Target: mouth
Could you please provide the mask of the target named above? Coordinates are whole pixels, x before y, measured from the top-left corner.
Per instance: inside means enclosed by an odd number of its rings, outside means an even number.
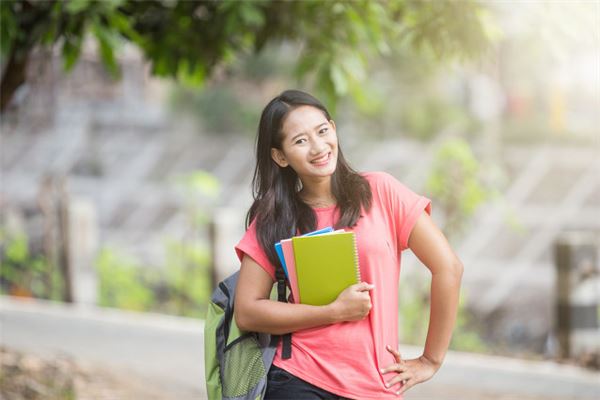
[[[311,163],[312,164],[319,167],[326,166],[329,162],[331,158],[331,152],[329,152],[325,154],[324,155],[310,161]]]

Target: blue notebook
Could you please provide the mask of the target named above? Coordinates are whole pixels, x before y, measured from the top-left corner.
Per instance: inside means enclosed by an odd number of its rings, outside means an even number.
[[[274,246],[277,254],[286,276],[286,278],[290,278],[288,272],[283,253],[282,247],[280,242],[276,242]],[[308,236],[317,235],[325,233],[333,232],[335,230],[331,227],[327,227],[322,229],[307,233],[301,236]]]

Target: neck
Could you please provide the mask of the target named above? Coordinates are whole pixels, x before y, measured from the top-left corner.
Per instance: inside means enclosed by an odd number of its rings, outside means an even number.
[[[302,199],[310,205],[314,206],[323,207],[336,204],[336,200],[331,189],[331,177],[324,178],[319,178],[309,181],[303,182],[303,187],[299,194]]]

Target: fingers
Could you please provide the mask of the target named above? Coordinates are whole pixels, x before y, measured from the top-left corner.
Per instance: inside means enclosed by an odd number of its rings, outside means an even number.
[[[397,384],[403,383],[402,384],[403,386],[409,381],[412,376],[409,372],[405,372],[397,375],[393,378],[386,382],[385,387],[389,388]]]
[[[360,292],[367,292],[373,290],[375,287],[376,286],[366,282],[361,282],[356,285],[356,290]]]
[[[429,379],[435,374],[436,370],[430,363],[420,359],[422,358],[403,360],[400,353],[387,344],[385,349],[394,356],[396,363],[380,370],[382,374],[396,372],[385,384],[385,388],[394,388],[396,395],[400,395],[416,385]]]
[[[408,370],[408,366],[405,364],[393,364],[389,366],[380,370],[381,373],[384,374],[392,372],[400,373]]]
[[[415,384],[412,373],[409,368],[409,366],[402,358],[400,352],[396,350],[389,345],[386,345],[386,350],[392,354],[396,362],[393,364],[379,371],[383,374],[386,374],[392,372],[396,372],[396,375],[391,379],[385,383],[386,388],[391,388],[397,385],[401,385],[395,393],[399,395]]]
[[[414,379],[410,379],[408,380],[402,384],[401,388],[395,393],[398,395],[400,395],[407,391],[409,389],[417,384]]]
[[[396,350],[391,347],[390,345],[386,345],[386,350],[392,354],[394,356],[395,360],[397,363],[401,363],[402,362],[402,358],[400,353]]]
[[[365,291],[369,291],[373,289],[374,289],[375,286],[372,284],[366,282],[363,282],[359,283],[354,285],[354,286],[356,290],[361,292]]]

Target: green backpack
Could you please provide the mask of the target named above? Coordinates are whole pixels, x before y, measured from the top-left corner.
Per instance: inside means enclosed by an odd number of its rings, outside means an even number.
[[[264,333],[241,331],[237,326],[233,315],[234,307],[235,291],[239,275],[238,271],[221,282],[213,292],[205,322],[204,337],[205,373],[206,387],[209,400],[258,400],[264,397],[267,385],[267,375],[275,355],[278,340],[279,336],[271,335]],[[279,301],[285,301],[285,282],[281,276],[282,272],[277,271],[278,284],[277,288]],[[290,334],[283,335],[284,345],[283,358],[290,358],[291,346]]]

